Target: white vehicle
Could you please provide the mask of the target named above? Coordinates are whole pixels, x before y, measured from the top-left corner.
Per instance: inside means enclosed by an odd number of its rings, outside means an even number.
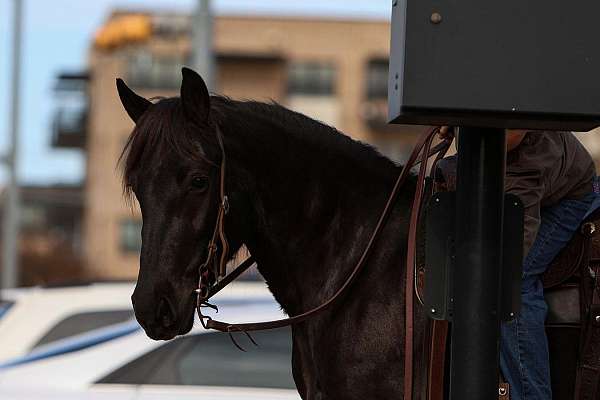
[[[291,374],[291,335],[287,328],[256,333],[252,335],[260,346],[256,347],[242,334],[235,335],[236,339],[247,351],[241,351],[235,347],[227,334],[203,330],[196,321],[196,325],[190,334],[166,342],[150,340],[141,329],[133,333],[86,349],[12,367],[0,368],[0,398],[4,400],[84,399],[139,400],[160,399],[299,399]],[[269,294],[262,290],[261,294],[246,296],[219,295],[215,303],[220,306],[219,318],[231,322],[243,322],[279,318],[283,316],[278,306]]]
[[[134,316],[130,298],[134,288],[134,282],[125,283],[101,283],[64,287],[38,287],[2,290],[0,294],[2,301],[0,305],[0,364],[14,358],[22,356],[50,343],[69,337],[129,320]]]

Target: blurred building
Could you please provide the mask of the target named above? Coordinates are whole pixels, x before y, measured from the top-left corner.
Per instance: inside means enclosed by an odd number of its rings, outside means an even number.
[[[21,197],[20,218],[19,262],[20,268],[20,284],[26,286],[71,281],[75,281],[84,277],[85,272],[84,259],[82,250],[83,188],[78,185],[71,186],[65,185],[55,185],[53,186],[24,186],[20,188]],[[3,193],[0,200],[4,200]]]
[[[88,72],[60,74],[55,90],[57,101],[53,130],[53,146],[58,148],[81,149],[87,156],[83,217],[83,250],[87,276],[95,278],[135,278],[139,262],[141,219],[138,208],[127,206],[122,196],[121,179],[117,161],[133,125],[122,108],[115,87],[115,77],[121,77],[140,94],[146,97],[178,95],[182,65],[190,65],[191,16],[164,12],[142,12],[121,10],[113,12],[98,30],[90,49]],[[420,128],[387,125],[387,82],[390,27],[388,21],[260,16],[219,16],[215,18],[214,48],[216,60],[216,92],[238,99],[274,100],[290,108],[332,125],[355,138],[373,144],[392,159],[403,162]],[[593,134],[579,136],[596,160],[600,160],[600,147]]]
[[[407,134],[396,135],[402,128],[386,126],[386,109],[389,36],[389,23],[383,21],[247,16],[220,16],[215,19],[216,92],[238,99],[273,100],[332,125],[358,139],[370,142],[395,159],[403,160],[419,128],[404,128]],[[191,17],[182,14],[115,11],[97,33],[89,57],[89,81],[85,87],[88,94],[89,110],[78,119],[69,117],[67,121],[87,121],[85,138],[78,139],[76,134],[58,134],[58,140],[84,143],[87,154],[87,170],[85,194],[84,248],[91,275],[118,278],[127,278],[136,276],[139,260],[141,219],[137,209],[127,207],[121,195],[122,191],[117,161],[133,125],[122,108],[115,87],[115,77],[121,77],[140,94],[146,97],[178,95],[181,79],[181,67],[190,63]]]

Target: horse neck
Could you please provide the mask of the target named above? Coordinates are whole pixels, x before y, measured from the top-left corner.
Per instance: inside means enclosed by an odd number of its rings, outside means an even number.
[[[238,220],[237,231],[242,233],[242,239],[257,261],[259,269],[277,300],[289,314],[293,315],[316,305],[335,291],[358,259],[375,225],[378,211],[383,208],[398,169],[391,162],[382,160],[373,150],[355,144],[347,143],[351,148],[340,149],[330,143],[319,149],[319,143],[304,140],[289,128],[268,124],[243,135],[238,129],[235,143],[226,140],[226,147],[230,148],[230,170],[237,187],[238,198],[246,199],[246,205],[238,207],[245,215],[232,216],[232,220]],[[372,165],[364,161],[365,155],[352,155],[352,150],[372,152]]]

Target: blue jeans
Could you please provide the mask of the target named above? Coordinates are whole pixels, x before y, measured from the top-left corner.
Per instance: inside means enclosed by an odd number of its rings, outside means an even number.
[[[502,324],[500,346],[500,366],[504,376],[510,385],[511,400],[552,400],[551,390],[548,345],[544,327],[547,311],[547,305],[544,298],[541,276],[553,259],[569,241],[587,215],[596,208],[600,196],[593,192],[579,200],[563,200],[555,206],[543,208],[541,212],[541,222],[536,238],[523,263],[523,275],[521,292],[522,302],[520,313],[515,320]]]

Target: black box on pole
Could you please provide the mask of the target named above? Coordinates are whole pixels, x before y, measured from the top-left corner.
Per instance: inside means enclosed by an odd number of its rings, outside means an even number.
[[[487,1],[469,0],[394,0],[393,4],[389,91],[389,117],[392,123],[438,125],[483,126],[487,127],[586,131],[600,125],[600,48],[598,40],[600,21],[600,2],[596,0],[527,0]]]
[[[452,321],[453,292],[451,283],[455,272],[455,258],[456,220],[447,216],[454,214],[456,207],[456,192],[440,192],[433,195],[426,206],[425,251],[425,261],[426,269],[425,278],[424,303],[425,311],[431,319]],[[505,194],[504,201],[502,274],[500,318],[504,321],[509,321],[518,315],[521,304],[521,279],[522,273],[524,229],[524,211],[522,201],[515,194]]]

